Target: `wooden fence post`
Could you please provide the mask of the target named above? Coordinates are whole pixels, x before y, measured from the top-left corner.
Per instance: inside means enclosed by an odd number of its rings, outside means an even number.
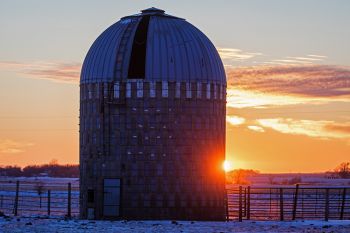
[[[326,191],[325,196],[325,221],[328,221],[329,217],[329,189],[327,188],[324,190]]]
[[[47,211],[49,217],[50,215],[51,201],[51,192],[52,191],[48,190],[48,194],[46,195],[48,195],[47,200]]]
[[[342,198],[341,207],[340,216],[340,220],[343,220],[344,212],[345,205],[346,193],[346,188],[343,189]]]
[[[239,222],[242,222],[242,186],[239,186]]]
[[[18,207],[19,191],[19,181],[16,181],[16,192],[15,196],[14,211],[14,215],[17,216],[18,212]]]
[[[284,212],[283,197],[283,188],[280,188],[280,221],[284,221]]]
[[[247,220],[250,220],[250,186],[248,186],[248,192],[247,196],[248,194],[247,201]]]
[[[68,183],[68,202],[67,217],[69,217],[70,219],[71,215],[71,183]]]
[[[295,192],[294,196],[293,205],[293,213],[292,220],[295,220],[296,218],[296,214],[297,206],[298,198],[299,184],[296,184]]]

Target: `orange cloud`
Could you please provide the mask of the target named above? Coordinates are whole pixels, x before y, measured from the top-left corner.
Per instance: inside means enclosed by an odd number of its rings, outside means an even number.
[[[277,106],[284,105],[299,104],[307,102],[322,103],[336,101],[342,101],[349,102],[350,92],[350,69],[345,67],[318,65],[276,65],[274,66],[262,66],[242,67],[234,69],[226,69],[228,81],[228,88],[227,92],[228,106],[237,108],[252,107],[263,107],[277,105]]]
[[[284,94],[308,97],[325,97],[350,96],[350,69],[348,68],[335,66],[315,65],[287,65],[283,66],[257,66],[232,69],[227,69],[228,84],[231,88],[256,91],[280,94]]]
[[[261,132],[261,133],[266,131],[262,128],[262,127],[254,125],[250,125],[246,127],[249,129],[257,132]]]
[[[350,139],[350,122],[344,123],[337,123],[333,121],[326,121],[304,120],[297,120],[289,118],[286,119],[282,118],[272,118],[270,119],[258,119],[257,121],[261,126],[266,128],[270,128],[276,131],[287,134],[301,135],[305,135],[311,137],[321,138],[328,139]]]
[[[229,115],[227,116],[226,117],[226,121],[230,124],[234,126],[240,125],[245,123],[246,119],[245,121],[245,118],[237,116]]]
[[[350,124],[329,124],[331,125],[326,125],[325,128],[326,130],[333,131],[337,131],[345,134],[349,134],[350,136]]]
[[[285,95],[285,96],[278,95],[273,93],[269,93],[235,88],[231,86],[227,90],[227,107],[238,108],[264,108],[274,106],[292,105],[297,104],[301,104],[307,102],[320,102],[320,100],[316,98],[309,98],[305,100],[305,98],[290,96]]]
[[[33,143],[27,142],[21,142],[15,141],[8,139],[3,139],[5,140],[0,140],[0,153],[9,154],[14,154],[24,152],[26,148],[34,145]]]
[[[0,69],[3,70],[14,72],[21,75],[25,74],[25,77],[50,80],[55,82],[72,83],[78,83],[79,81],[80,72],[82,64],[78,63],[42,62],[31,62],[31,63],[3,61],[0,64]]]

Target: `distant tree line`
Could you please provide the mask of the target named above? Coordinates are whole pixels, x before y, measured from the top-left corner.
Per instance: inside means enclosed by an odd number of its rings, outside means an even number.
[[[261,173],[257,170],[247,169],[236,169],[226,173],[226,182],[229,184],[235,184],[246,185],[250,184],[249,178],[255,176],[259,175]],[[350,162],[343,162],[340,164],[334,169],[325,173],[327,177],[337,179],[350,179]],[[276,176],[272,175],[271,174],[268,178],[269,180],[269,184],[277,184],[292,185],[297,184],[302,182],[302,178],[300,176],[296,176],[292,178],[288,179],[283,179],[282,181],[276,182],[275,180]]]
[[[257,175],[261,173],[257,170],[247,169],[236,169],[226,173],[226,182],[230,184],[238,184],[245,185],[250,184],[250,181],[247,179],[250,177]]]
[[[22,168],[18,166],[1,166],[0,169],[0,176],[4,176],[21,177],[19,176],[28,177],[40,176],[57,177],[67,177],[72,178],[79,177],[79,165],[73,165],[69,164],[65,165],[61,165],[54,163],[49,163],[51,164],[37,165],[29,165]]]
[[[337,166],[333,171],[327,172],[327,175],[333,177],[333,178],[350,179],[350,162],[343,162]]]

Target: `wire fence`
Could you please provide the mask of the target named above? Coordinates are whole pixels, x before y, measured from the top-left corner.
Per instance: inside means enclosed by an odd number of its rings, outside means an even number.
[[[227,189],[228,198],[227,211],[228,220],[281,220],[279,221],[290,220],[350,220],[350,187],[313,187],[309,186],[301,187],[298,184],[294,187],[289,186],[285,187],[262,187],[246,186],[232,187]]]
[[[0,211],[7,215],[34,216],[63,216],[72,217],[79,216],[79,186],[74,183],[55,183],[29,182],[22,182],[18,181],[14,182],[4,181],[0,181]]]
[[[324,187],[302,186],[297,185],[295,186],[271,186],[267,187],[243,186],[227,186],[227,220],[259,220],[263,221],[270,220],[278,220],[282,221],[287,220],[350,220],[350,187]],[[37,181],[24,181],[0,180],[0,211],[7,215],[32,216],[48,216],[53,217],[58,216],[75,217],[79,217],[79,182],[59,182],[49,181],[45,182]]]

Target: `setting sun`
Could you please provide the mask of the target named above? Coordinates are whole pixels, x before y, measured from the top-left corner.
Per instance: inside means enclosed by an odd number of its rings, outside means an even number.
[[[223,170],[226,172],[230,171],[231,169],[232,171],[232,166],[230,161],[225,160],[223,164]]]

